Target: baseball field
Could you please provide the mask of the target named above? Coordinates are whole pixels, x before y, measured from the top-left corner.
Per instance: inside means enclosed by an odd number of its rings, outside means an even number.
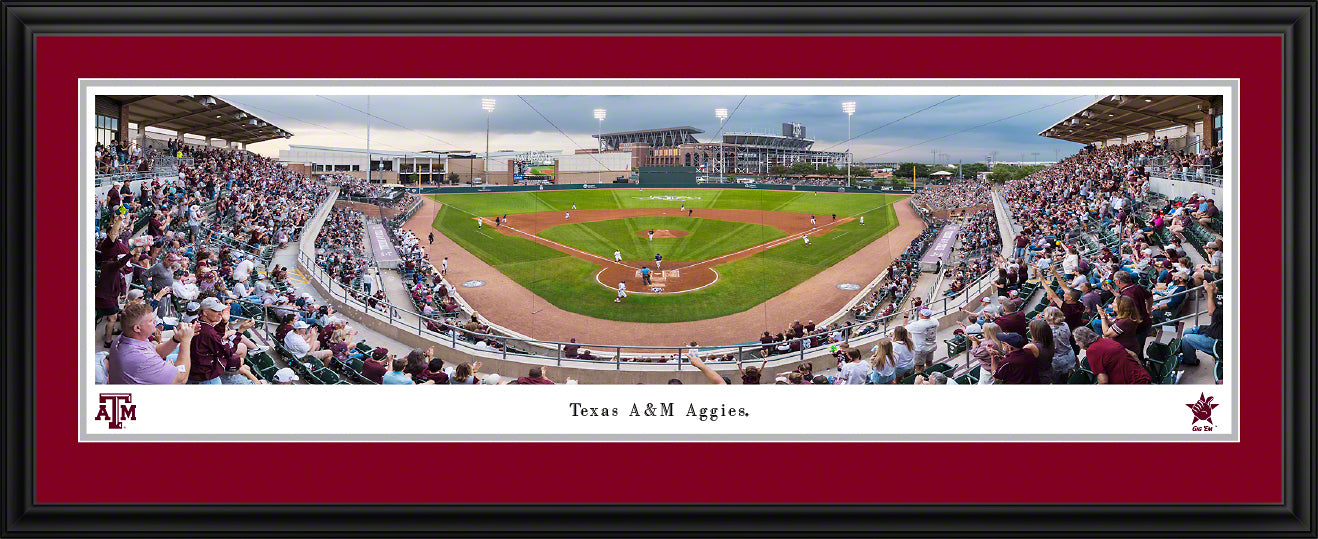
[[[428,195],[441,204],[432,226],[472,254],[537,295],[561,309],[601,319],[635,322],[679,322],[708,319],[744,311],[788,290],[884,236],[898,224],[892,205],[904,196],[861,193],[823,193],[762,190],[685,189],[584,189],[580,190]],[[617,282],[626,281],[627,299],[615,303]],[[651,284],[643,283],[640,267],[651,270]],[[656,264],[655,254],[662,254],[662,266]]]

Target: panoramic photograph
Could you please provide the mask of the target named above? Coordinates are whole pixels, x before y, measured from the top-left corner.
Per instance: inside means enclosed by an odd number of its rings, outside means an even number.
[[[968,385],[1223,384],[1223,320],[1227,244],[1222,95],[512,95],[508,93],[345,95],[308,92],[295,95],[94,95],[94,125],[86,126],[88,170],[94,170],[89,223],[93,362],[96,384],[371,385]],[[1189,406],[1197,419],[1211,417],[1211,397]]]

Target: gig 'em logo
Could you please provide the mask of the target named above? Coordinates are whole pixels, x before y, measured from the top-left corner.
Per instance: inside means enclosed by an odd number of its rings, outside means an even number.
[[[99,410],[95,418],[96,421],[105,420],[109,421],[109,429],[124,429],[123,421],[136,419],[136,406],[132,403],[132,397],[130,393],[101,393]]]
[[[1191,410],[1193,415],[1192,422],[1192,431],[1197,431],[1208,432],[1212,431],[1215,425],[1211,419],[1212,409],[1217,407],[1219,404],[1212,404],[1213,397],[1205,397],[1202,392],[1200,399],[1194,403],[1186,404]],[[1210,424],[1206,426],[1194,426],[1200,421],[1206,421]]]

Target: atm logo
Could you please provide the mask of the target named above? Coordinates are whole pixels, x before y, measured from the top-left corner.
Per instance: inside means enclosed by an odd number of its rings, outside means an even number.
[[[128,393],[99,393],[100,404],[99,410],[94,420],[99,421],[104,420],[109,421],[109,429],[124,429],[124,421],[136,420],[136,405],[132,404],[132,395]]]

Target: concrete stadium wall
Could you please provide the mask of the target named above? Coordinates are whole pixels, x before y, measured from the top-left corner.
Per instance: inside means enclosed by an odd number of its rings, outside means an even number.
[[[1156,176],[1151,176],[1150,191],[1158,193],[1170,198],[1176,198],[1180,197],[1189,198],[1193,192],[1214,200],[1219,206],[1223,205],[1224,191],[1222,187],[1210,184],[1179,180]]]
[[[950,219],[952,215],[970,214],[974,214],[986,209],[992,208],[992,205],[978,205],[964,208],[950,209],[945,210],[931,211],[930,215],[935,218],[946,219]],[[922,207],[928,208],[928,206],[921,204]]]
[[[525,356],[505,356],[502,352],[474,350],[469,345],[452,339],[429,331],[397,325],[398,319],[391,319],[377,312],[367,312],[364,305],[342,295],[342,290],[336,286],[333,291],[315,277],[307,281],[339,312],[353,322],[409,347],[425,349],[434,345],[438,357],[450,363],[482,361],[482,373],[514,378],[527,375],[531,366],[548,366],[551,378],[560,383],[570,377],[584,384],[666,384],[670,379],[677,378],[685,384],[708,384],[703,374],[690,365],[629,363],[565,361]],[[785,355],[770,361],[766,368],[768,375],[761,380],[771,383],[776,374],[790,372],[806,361],[812,362],[815,372],[837,367],[837,363],[826,347],[822,348],[804,355],[799,354]],[[739,384],[739,372],[735,364],[711,365],[719,374]],[[867,349],[880,337],[877,333],[855,341],[855,346]],[[312,269],[305,266],[300,258],[299,269],[306,275],[312,275]],[[607,347],[584,346],[592,351],[607,352]],[[392,351],[404,355],[408,350]]]

